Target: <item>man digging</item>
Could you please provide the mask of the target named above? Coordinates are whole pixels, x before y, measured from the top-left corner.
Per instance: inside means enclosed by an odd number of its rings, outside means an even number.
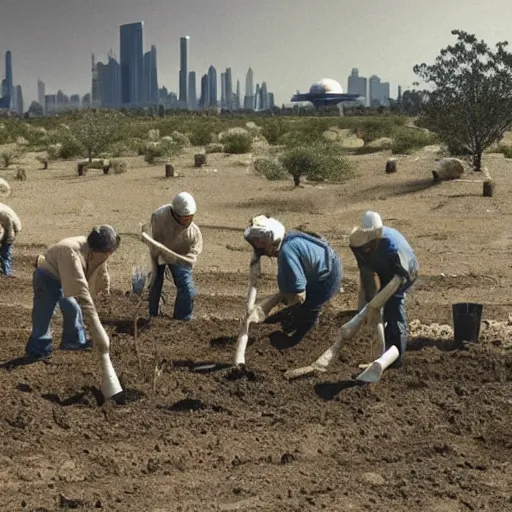
[[[390,283],[396,275],[400,278],[393,294],[386,302],[383,309],[383,316],[382,320],[385,326],[385,351],[395,345],[400,355],[393,366],[400,366],[405,352],[408,338],[408,327],[405,306],[405,294],[414,282],[419,270],[419,265],[416,257],[410,245],[400,232],[390,227],[384,226],[379,213],[368,211],[363,214],[362,225],[353,229],[349,237],[350,247],[357,261],[360,273],[360,281],[358,310],[361,311],[365,305],[371,301],[375,295]],[[371,309],[366,321],[372,325],[379,323],[380,311]],[[379,286],[375,283],[378,276]]]
[[[261,215],[251,219],[251,225],[244,231],[244,239],[252,245],[257,256],[277,257],[277,279],[279,293],[256,306],[247,314],[257,323],[264,321],[272,308],[280,302],[288,306],[291,319],[284,327],[290,345],[298,343],[318,322],[321,309],[340,289],[342,277],[342,266],[339,257],[325,239],[298,231],[286,231],[284,226],[275,219]]]
[[[56,307],[58,303],[63,316],[63,330],[60,350],[82,350],[90,348],[90,344],[87,340],[83,320],[91,333],[93,343],[101,352],[108,351],[109,339],[101,323],[92,297],[100,293],[109,293],[110,279],[107,268],[107,260],[118,248],[121,239],[110,225],[101,225],[94,228],[87,237],[79,236],[64,239],[48,248],[44,254],[38,256],[33,277],[34,292],[32,318],[32,332],[25,349],[26,355],[29,359],[38,359],[50,356],[52,352],[52,335],[50,325]]]
[[[12,246],[17,236],[22,229],[22,225],[20,220],[16,213],[8,206],[0,202],[0,274],[3,274],[7,276],[12,276]]]
[[[150,254],[152,265],[151,285],[149,291],[149,316],[157,316],[159,312],[159,306],[166,266],[168,267],[172,275],[177,291],[173,317],[178,320],[189,321],[192,317],[193,308],[196,291],[192,276],[193,267],[203,248],[203,242],[200,230],[193,220],[197,208],[196,203],[192,195],[186,192],[181,192],[173,198],[172,203],[162,206],[153,212],[151,218],[151,225],[152,239],[171,251],[165,252],[154,245],[150,245]]]

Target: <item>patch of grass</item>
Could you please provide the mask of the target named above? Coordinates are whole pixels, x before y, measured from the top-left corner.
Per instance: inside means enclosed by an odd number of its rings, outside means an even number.
[[[404,127],[395,130],[393,137],[393,142],[391,148],[393,154],[402,154],[409,155],[415,150],[417,150],[429,145],[439,143],[439,139],[437,135],[431,132],[425,132]]]
[[[499,144],[497,153],[498,152],[503,154],[505,158],[509,159],[512,158],[512,146],[508,146],[503,144]]]

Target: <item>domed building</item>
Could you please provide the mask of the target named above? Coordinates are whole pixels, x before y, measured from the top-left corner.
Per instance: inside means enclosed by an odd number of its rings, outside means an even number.
[[[333,79],[328,78],[324,78],[313,83],[310,88],[308,93],[300,93],[299,91],[291,98],[291,102],[310,102],[317,108],[323,106],[334,106],[344,102],[350,102],[358,99],[360,95],[350,94],[344,94],[343,90],[339,82]]]
[[[336,81],[328,78],[324,78],[319,81],[313,83],[310,88],[309,94],[313,95],[326,94],[343,94],[343,90],[340,84]]]

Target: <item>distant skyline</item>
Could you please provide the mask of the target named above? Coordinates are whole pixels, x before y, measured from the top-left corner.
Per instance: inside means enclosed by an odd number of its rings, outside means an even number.
[[[11,50],[13,62],[13,83],[22,87],[26,107],[37,98],[37,77],[46,83],[46,94],[56,93],[59,88],[69,94],[86,94],[91,88],[90,59],[93,52],[98,60],[105,60],[109,49],[120,59],[119,25],[144,21],[144,49],[154,44],[158,49],[158,84],[179,93],[180,37],[190,35],[189,69],[199,77],[213,64],[219,70],[232,68],[235,80],[243,80],[249,66],[255,71],[255,82],[265,80],[271,84],[277,105],[288,102],[297,89],[307,91],[312,82],[326,77],[338,80],[346,91],[348,75],[355,66],[363,76],[377,75],[391,85],[391,96],[396,97],[398,86],[407,87],[418,79],[411,69],[417,63],[433,61],[441,49],[456,40],[449,32],[455,28],[465,30],[493,45],[499,40],[512,40],[512,2],[505,0],[478,1],[432,0],[427,4],[409,6],[398,0],[362,3],[357,0],[324,0],[320,3],[303,0],[257,0],[219,0],[206,3],[202,0],[147,0],[143,2],[132,0],[69,0],[63,8],[61,0],[2,0],[0,23],[0,55]]]

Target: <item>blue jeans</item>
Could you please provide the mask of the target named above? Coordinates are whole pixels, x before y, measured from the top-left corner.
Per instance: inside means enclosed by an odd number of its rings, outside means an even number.
[[[9,277],[12,273],[12,244],[7,243],[3,242],[5,243],[0,243],[0,273],[4,274]]]
[[[405,295],[400,293],[391,297],[384,306],[383,319],[385,326],[385,332],[386,350],[395,345],[400,352],[399,361],[401,361],[402,357],[406,350],[406,346],[408,339],[408,326],[405,305]]]
[[[159,312],[159,305],[164,279],[165,271],[165,267],[168,266],[172,275],[177,291],[173,317],[179,320],[191,320],[195,295],[197,294],[192,277],[192,267],[174,264],[165,265],[166,264],[157,266],[157,272],[152,286],[149,292],[149,316],[157,316]]]
[[[343,273],[341,262],[337,254],[331,250],[331,270],[327,278],[319,283],[315,284],[315,289],[310,289],[306,288],[306,299],[304,303],[296,308],[292,314],[292,326],[289,330],[294,328],[295,332],[293,336],[294,340],[298,342],[314,327],[318,324],[319,317],[321,310],[330,299],[340,290]]]
[[[63,292],[61,284],[58,280],[43,270],[37,268],[33,275],[33,286],[34,292],[32,316],[32,333],[27,343],[25,352],[28,357],[42,357],[49,356],[52,351],[52,344],[51,321],[58,302],[63,317],[63,334],[60,349],[75,349],[87,345],[82,313],[79,305],[74,298],[65,298]]]

